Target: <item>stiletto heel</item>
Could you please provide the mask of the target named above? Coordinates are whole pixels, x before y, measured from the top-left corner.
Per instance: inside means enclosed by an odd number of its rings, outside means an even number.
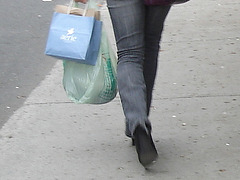
[[[135,141],[133,137],[132,140],[132,146],[135,146]]]

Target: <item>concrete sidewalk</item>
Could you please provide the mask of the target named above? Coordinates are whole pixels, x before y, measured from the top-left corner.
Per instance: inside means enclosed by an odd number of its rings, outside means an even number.
[[[124,134],[124,120],[119,97],[115,98],[112,102],[104,105],[77,105],[68,100],[62,86],[62,65],[60,60],[46,78],[32,93],[21,108],[14,114],[0,131],[0,180],[105,180],[109,179],[164,180],[180,179],[185,180],[210,180],[217,179],[236,180],[240,179],[240,125],[239,121],[240,115],[240,78],[239,74],[240,66],[239,56],[240,48],[240,4],[239,0],[211,0],[207,1],[197,0],[193,0],[183,5],[178,5],[173,7],[167,19],[162,44],[158,75],[155,88],[151,114],[151,119],[153,126],[153,135],[159,154],[159,160],[148,172],[141,166],[137,159],[137,155],[129,140]],[[103,8],[103,16],[112,41],[113,37],[106,8]]]

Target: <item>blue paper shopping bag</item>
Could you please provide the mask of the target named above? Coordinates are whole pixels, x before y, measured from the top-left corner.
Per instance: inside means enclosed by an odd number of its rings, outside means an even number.
[[[65,14],[55,12],[53,16],[52,21],[50,28],[46,47],[45,54],[48,55],[59,58],[60,59],[76,61],[77,62],[91,65],[95,65],[99,51],[101,36],[102,22],[97,20],[93,17],[79,16],[75,15]]]

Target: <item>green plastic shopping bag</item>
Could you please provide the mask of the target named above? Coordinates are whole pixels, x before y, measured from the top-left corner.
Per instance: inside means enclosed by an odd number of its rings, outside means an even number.
[[[64,61],[63,64],[64,68],[63,85],[67,95],[69,99],[76,103],[87,104],[101,104],[109,102],[114,99],[117,93],[117,80],[116,73],[117,59],[115,54],[109,45],[108,39],[105,31],[103,29],[102,33],[101,42],[98,56],[97,61],[95,66],[88,65],[86,64],[82,64],[70,61]]]

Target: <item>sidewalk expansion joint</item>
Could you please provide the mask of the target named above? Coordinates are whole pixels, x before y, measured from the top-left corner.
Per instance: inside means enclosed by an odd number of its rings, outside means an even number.
[[[240,97],[240,94],[225,95],[221,94],[223,95],[219,94],[221,95],[201,95],[191,96],[187,96],[171,97],[166,97],[158,98],[154,98],[154,100],[166,100],[171,99],[169,100],[180,99],[189,99],[193,98],[191,99],[198,98],[211,98],[226,97]]]
[[[52,105],[65,104],[75,104],[72,102],[67,101],[65,102],[46,102],[32,103],[25,103],[24,105],[28,106],[37,105]]]
[[[227,37],[229,38],[225,38],[211,39],[202,39],[188,40],[184,40],[176,41],[172,40],[168,41],[164,41],[161,43],[180,43],[195,42],[211,42],[209,41],[213,42],[217,41],[230,40],[235,40],[240,37]]]

